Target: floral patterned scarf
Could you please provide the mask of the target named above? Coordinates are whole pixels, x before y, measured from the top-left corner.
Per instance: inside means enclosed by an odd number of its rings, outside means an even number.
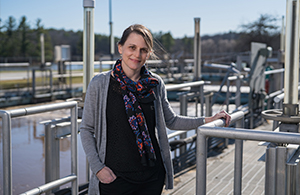
[[[122,90],[122,94],[129,123],[136,137],[136,142],[141,159],[141,163],[145,166],[149,165],[154,167],[154,162],[156,159],[155,153],[149,133],[143,112],[139,103],[139,102],[146,103],[151,102],[155,99],[155,95],[152,89],[158,85],[158,80],[152,77],[151,73],[143,66],[141,70],[141,77],[137,83],[133,81],[127,77],[122,69],[121,64],[121,60],[117,60],[113,70],[113,75],[120,84]]]

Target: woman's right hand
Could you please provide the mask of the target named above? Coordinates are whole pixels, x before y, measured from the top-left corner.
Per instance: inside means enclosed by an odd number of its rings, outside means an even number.
[[[108,184],[112,182],[116,179],[116,175],[113,172],[109,167],[105,166],[104,168],[99,171],[98,171],[96,175],[100,182],[104,184]]]

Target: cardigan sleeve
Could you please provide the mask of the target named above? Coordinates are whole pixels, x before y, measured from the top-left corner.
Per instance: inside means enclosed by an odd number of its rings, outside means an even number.
[[[164,82],[160,78],[160,91],[159,89],[162,104],[163,112],[165,119],[166,125],[169,129],[176,130],[189,130],[194,129],[204,124],[204,117],[191,117],[179,115],[174,112],[167,98],[167,93]]]
[[[96,120],[98,119],[97,113],[99,108],[95,105],[100,105],[96,102],[98,102],[99,87],[97,86],[98,82],[94,82],[93,78],[89,85],[87,91],[84,104],[83,115],[81,124],[80,129],[81,140],[83,148],[88,159],[89,164],[92,171],[95,174],[105,166],[103,162],[101,162],[97,148],[97,145],[95,137],[95,129],[97,129],[97,123],[100,122]]]

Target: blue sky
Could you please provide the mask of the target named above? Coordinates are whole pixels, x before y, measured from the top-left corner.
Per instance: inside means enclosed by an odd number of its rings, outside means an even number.
[[[201,35],[213,34],[240,30],[239,26],[257,20],[261,14],[268,14],[280,18],[286,14],[286,0],[147,0],[112,0],[112,16],[114,28],[114,36],[120,37],[124,29],[130,25],[136,23],[140,23],[145,25],[153,32],[171,32],[174,38],[181,38],[185,36],[193,36],[194,32],[194,17],[201,17],[200,30]],[[83,0],[0,0],[0,17],[2,20],[2,24],[7,20],[9,16],[13,16],[18,22],[22,16],[26,16],[31,27],[33,28],[38,18],[42,19],[42,25],[46,28],[52,27],[57,29],[74,30],[83,30]],[[109,34],[109,0],[95,0],[96,6],[95,5],[94,27],[95,33]],[[280,19],[277,25],[281,25]]]

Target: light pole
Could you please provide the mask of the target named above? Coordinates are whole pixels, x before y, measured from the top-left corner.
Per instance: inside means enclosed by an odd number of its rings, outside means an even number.
[[[112,4],[111,0],[109,0],[109,18],[110,34],[110,48],[111,60],[115,59],[114,58],[115,49],[114,44],[113,28],[112,15]]]
[[[84,73],[83,80],[83,99],[84,101],[86,91],[89,83],[92,78],[94,75],[94,13],[95,1],[93,0],[83,0],[84,14],[84,21],[83,42],[83,69]]]

